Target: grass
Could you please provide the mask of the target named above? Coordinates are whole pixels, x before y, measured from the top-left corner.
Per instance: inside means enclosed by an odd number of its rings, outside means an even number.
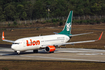
[[[105,67],[105,63],[101,63],[87,62],[67,62],[57,61],[59,62],[55,61],[54,62],[52,61],[0,61],[0,70],[43,70],[41,69],[46,70],[50,70],[48,69],[53,70],[105,70],[104,65]]]

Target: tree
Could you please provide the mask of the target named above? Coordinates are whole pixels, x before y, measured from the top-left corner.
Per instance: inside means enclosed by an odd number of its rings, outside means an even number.
[[[43,2],[42,4],[42,0],[37,0],[39,1],[36,1],[33,7],[34,7],[33,10],[33,15],[32,13],[33,17],[34,18],[39,18],[46,17],[46,12],[47,14],[46,10],[46,6]]]
[[[27,14],[27,18],[26,16],[27,19],[32,19],[33,6],[34,5],[30,2],[27,2],[24,6],[26,14]]]
[[[43,18],[48,17],[48,7],[50,10],[50,17],[58,17],[67,16],[69,11],[72,10],[74,11],[74,14],[72,14],[76,16],[89,15],[105,15],[105,3],[104,5],[105,1],[105,0],[0,0],[0,20],[13,20],[13,21],[18,19],[22,20],[26,19],[30,19]]]
[[[101,10],[101,5],[99,5],[96,3],[95,2],[93,6],[91,6],[91,11],[92,11],[94,15],[99,13]]]
[[[24,20],[26,19],[27,15],[28,14],[24,11],[21,16],[21,19]]]
[[[2,7],[0,7],[0,19],[1,21],[5,21],[5,17],[4,13],[2,9]]]
[[[6,20],[15,20],[14,17],[16,12],[15,9],[14,5],[8,3],[4,9],[4,10],[6,17],[5,15]]]
[[[24,12],[24,5],[20,4],[17,5],[17,14],[19,16],[19,19],[24,20],[24,15],[26,15],[26,12]],[[24,12],[24,13],[23,12]]]

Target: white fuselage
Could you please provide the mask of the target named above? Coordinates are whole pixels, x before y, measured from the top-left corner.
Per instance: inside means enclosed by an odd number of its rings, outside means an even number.
[[[70,39],[68,36],[61,34],[56,34],[54,35],[50,35],[42,36],[30,37],[22,38],[17,40],[12,44],[11,48],[16,51],[23,51],[30,50],[34,50],[47,47],[49,45],[60,44],[65,43]],[[58,45],[58,46],[59,46],[60,45]]]

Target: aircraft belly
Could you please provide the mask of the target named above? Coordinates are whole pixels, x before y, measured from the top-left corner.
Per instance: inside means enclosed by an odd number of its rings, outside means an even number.
[[[32,50],[39,49],[41,47],[39,46],[24,46],[24,47],[13,49],[17,51],[21,51]]]

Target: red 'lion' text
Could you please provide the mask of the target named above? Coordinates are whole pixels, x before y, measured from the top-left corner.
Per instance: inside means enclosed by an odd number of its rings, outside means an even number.
[[[26,40],[26,42],[27,44],[25,45],[29,46],[40,45],[40,41],[38,40],[34,41],[33,42],[31,38],[30,41]]]

